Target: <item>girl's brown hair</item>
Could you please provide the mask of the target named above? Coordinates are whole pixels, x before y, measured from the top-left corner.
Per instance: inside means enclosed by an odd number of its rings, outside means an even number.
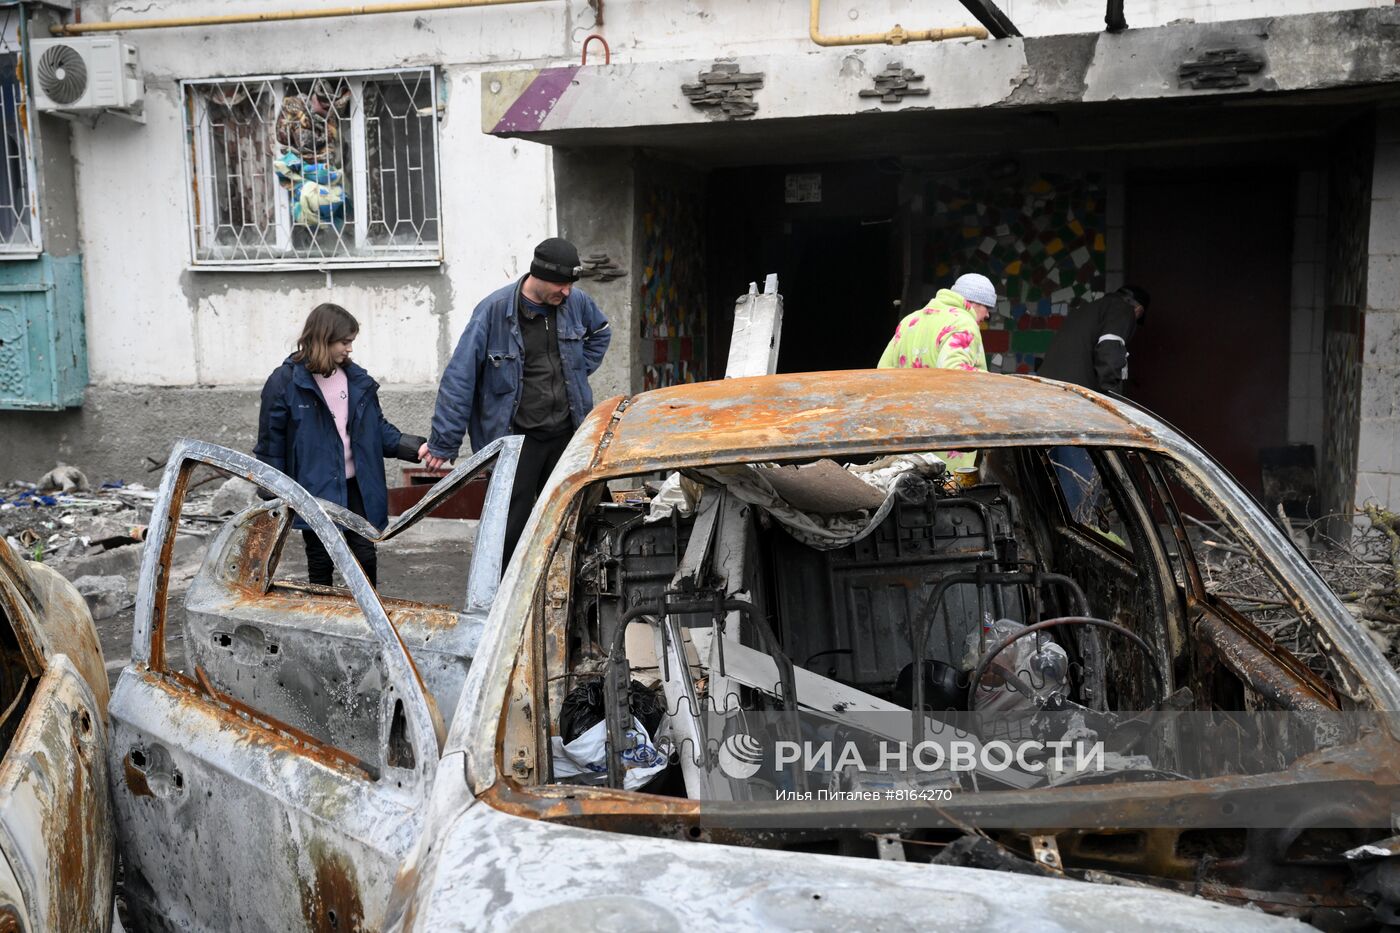
[[[311,373],[328,376],[334,372],[336,365],[332,360],[330,348],[333,343],[344,340],[351,340],[358,335],[359,327],[357,320],[341,306],[333,303],[322,303],[314,308],[307,317],[295,351],[292,355],[292,360],[303,363]]]

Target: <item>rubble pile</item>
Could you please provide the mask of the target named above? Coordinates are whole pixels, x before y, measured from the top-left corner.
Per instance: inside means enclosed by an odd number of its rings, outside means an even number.
[[[1349,541],[1336,541],[1318,532],[1320,522],[1307,529],[1287,529],[1325,581],[1398,671],[1400,667],[1400,517],[1371,506],[1361,512],[1364,518]],[[1200,525],[1202,550],[1209,556],[1202,567],[1207,590],[1223,597],[1316,672],[1324,673],[1327,660],[1260,564],[1229,535],[1215,527]]]
[[[111,482],[93,490],[79,470],[62,465],[38,483],[15,482],[0,486],[0,535],[28,559],[50,565],[69,579],[84,596],[96,619],[106,619],[134,604],[142,547],[157,491],[138,483]],[[218,473],[195,478],[185,503],[174,550],[177,559],[202,551],[206,541],[229,515],[241,510],[257,500],[253,485]]]

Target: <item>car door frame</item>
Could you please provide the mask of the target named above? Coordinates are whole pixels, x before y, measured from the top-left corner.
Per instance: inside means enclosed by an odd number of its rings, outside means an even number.
[[[108,755],[119,836],[128,867],[128,895],[151,921],[209,929],[366,924],[371,927],[382,914],[397,865],[417,835],[441,749],[443,723],[404,644],[329,513],[334,510],[341,524],[355,524],[280,472],[244,454],[199,441],[180,440],[172,450],[154,508],[141,567],[130,664],[122,671],[111,705],[112,727]],[[324,544],[379,647],[392,700],[381,705],[381,761],[365,762],[223,694],[197,668],[193,679],[169,668],[165,651],[170,571],[179,515],[193,470],[203,463],[263,487],[303,519]],[[419,504],[376,539],[389,539],[468,479],[480,461],[476,456],[445,477]],[[196,837],[243,832],[255,837],[214,859],[181,837],[177,827],[194,825]],[[504,524],[504,502],[514,469],[503,469],[488,494],[487,533]],[[403,734],[416,752],[409,768],[393,765],[388,734],[401,710]],[[281,845],[288,872],[270,871],[258,842]],[[489,598],[497,583],[469,583],[469,601]],[[256,822],[269,814],[278,834],[257,838]],[[513,468],[521,440],[512,437],[493,452],[505,451]],[[473,572],[500,566],[487,549],[473,564]],[[231,901],[233,883],[257,897]],[[274,878],[293,880],[296,891],[275,890]]]
[[[277,500],[248,509],[231,519],[211,541],[204,563],[187,592],[183,621],[187,666],[201,665],[221,690],[281,721],[323,738],[335,733],[344,750],[369,759],[378,747],[378,723],[364,716],[363,710],[376,708],[384,680],[377,668],[378,645],[361,622],[346,591],[275,578],[279,559],[291,533],[292,510]],[[423,500],[380,533],[361,517],[323,500],[319,503],[336,524],[379,543],[396,537],[485,470],[491,471],[460,610],[397,599],[381,601],[446,724],[457,703],[499,582],[507,513],[521,439],[508,436],[484,446],[433,487]]]

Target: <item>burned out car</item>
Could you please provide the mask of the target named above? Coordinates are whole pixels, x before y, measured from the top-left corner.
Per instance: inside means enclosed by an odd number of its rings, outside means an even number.
[[[336,531],[375,532],[243,455],[188,441],[172,453],[149,536],[130,666],[112,695],[109,763],[132,910],[151,929],[765,928],[899,928],[956,923],[960,929],[1275,929],[1306,921],[1339,929],[1389,921],[1399,743],[1386,711],[1399,708],[1400,681],[1291,542],[1206,454],[1149,414],[1073,387],[1033,379],[925,370],[765,376],[658,390],[601,404],[571,440],[500,583],[500,528],[519,441],[498,441],[458,468],[381,538],[391,536],[481,469],[493,470],[463,610],[378,598]],[[218,536],[185,604],[188,675],[166,661],[166,570],[184,484],[200,462],[250,478],[279,498],[235,517]],[[1257,565],[1285,622],[1268,633],[1211,583],[1195,522],[1208,524]],[[275,577],[294,511],[324,540],[348,586],[318,589]],[[980,450],[980,471],[948,476],[940,452]]]
[[[0,537],[0,755],[0,931],[74,933],[110,929],[115,857],[105,753],[105,720],[108,697],[108,680],[95,626],[83,597],[56,570],[24,559]]]
[[[424,834],[401,878],[390,914],[396,929],[425,930],[619,922],[653,930],[739,924],[793,928],[920,926],[923,918],[956,916],[959,928],[1242,928],[1284,921],[1218,906],[1244,904],[1334,927],[1386,921],[1395,891],[1386,884],[1400,749],[1388,711],[1399,708],[1400,680],[1287,537],[1205,453],[1149,414],[1079,388],[1035,379],[923,370],[762,376],[659,390],[603,404],[577,434],[552,478],[505,578],[447,738]],[[1228,532],[1274,587],[1293,624],[1288,638],[1313,645],[1311,668],[1204,582],[1202,550],[1183,511]],[[948,478],[928,451],[981,450],[981,475]],[[678,475],[645,503],[628,491],[664,474]],[[970,867],[1018,871],[1015,881]]]

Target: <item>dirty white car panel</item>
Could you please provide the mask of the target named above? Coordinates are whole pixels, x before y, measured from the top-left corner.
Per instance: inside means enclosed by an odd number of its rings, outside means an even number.
[[[134,628],[132,662],[122,673],[112,699],[109,759],[128,906],[141,929],[199,930],[379,929],[393,876],[419,829],[445,730],[434,693],[455,700],[471,645],[448,638],[457,628],[469,630],[499,578],[502,520],[484,520],[464,613],[441,607],[383,606],[327,513],[350,525],[349,514],[314,499],[285,476],[240,453],[183,440],[171,454],[148,535]],[[214,544],[190,596],[191,673],[172,671],[165,662],[166,578],[183,491],[193,468],[208,464],[253,481],[278,499],[234,517]],[[273,580],[277,557],[289,530],[292,510],[324,541],[347,590],[308,590]],[[509,438],[457,468],[414,510],[375,538],[383,540],[423,515],[489,461],[495,467],[486,507],[497,510],[510,485],[520,441]]]
[[[263,713],[326,741],[364,761],[374,761],[382,740],[375,712],[381,704],[385,681],[379,648],[354,601],[346,590],[276,579],[277,563],[292,526],[288,508],[252,509],[229,520],[211,544],[208,555],[186,594],[184,623],[190,670],[201,669],[220,690]],[[461,604],[456,607],[377,597],[439,711],[451,716],[500,578],[500,561],[509,486],[493,477],[513,475],[518,440],[495,442],[463,462],[422,500],[381,533],[356,515],[326,502],[320,503],[334,522],[380,542],[390,540],[431,512],[433,506],[485,470],[493,471]]]
[[[1313,730],[1299,750],[1263,733],[1230,747],[1223,771],[1197,774],[1217,749],[1184,743],[1181,714],[1276,713],[1306,727],[1400,708],[1400,680],[1285,536],[1205,453],[1147,414],[1082,390],[1032,379],[924,371],[769,376],[679,387],[603,403],[577,432],[548,483],[481,628],[464,681],[432,676],[426,631],[447,614],[377,599],[334,528],[373,531],[240,454],[186,441],[171,459],[142,575],[133,658],[112,700],[111,778],[134,911],[153,929],[547,929],[614,924],[651,930],[735,926],[781,929],[922,928],[934,917],[963,929],[1276,929],[1383,921],[1400,901],[1388,877],[1400,784],[1400,741],[1384,717],[1353,731]],[[752,725],[748,737],[850,729],[882,716],[878,738],[964,735],[991,747],[974,717],[988,697],[1018,703],[1030,727],[1106,734],[1113,757],[1088,770],[974,767],[921,784],[824,760],[779,770],[733,756],[731,724]],[[164,576],[174,532],[168,512],[199,461],[254,480],[281,500],[240,515],[212,550],[187,628],[201,655],[190,677],[166,670]],[[1318,648],[1311,668],[1207,586],[1178,506],[1199,509],[1253,558],[1294,618],[1290,637]],[[837,486],[895,456],[923,464],[891,474],[876,507],[837,508],[829,521],[778,488],[774,464],[819,466]],[[271,582],[290,507],[327,543],[349,595]],[[1027,684],[1013,665],[983,679],[997,653],[1033,634],[1037,651],[1072,662]],[[1095,483],[1088,510],[1073,506],[1057,467],[1066,447],[1086,452]],[[986,455],[982,475],[954,484],[924,453],[974,447]],[[680,509],[613,494],[677,470]],[[369,633],[309,639],[303,628],[358,618]],[[571,720],[597,738],[588,759],[569,758]],[[1259,826],[1232,816],[1261,804],[1288,804]],[[875,786],[942,795],[869,802]],[[275,678],[287,663],[315,672],[295,682]],[[455,712],[434,702],[461,685]],[[465,478],[464,465],[429,496]]]
[[[1006,928],[1009,909],[1029,926],[1054,929],[1279,928],[1300,917],[1329,926],[1385,921],[1400,898],[1384,879],[1400,786],[1400,742],[1386,711],[1400,709],[1400,679],[1287,537],[1208,455],[1149,414],[1075,387],[1024,378],[917,370],[776,376],[676,387],[603,403],[578,432],[543,494],[506,576],[452,725],[424,833],[400,879],[390,911],[391,929],[548,928],[564,917],[620,915],[648,929],[727,924],[799,928],[882,927],[962,909],[971,928]],[[854,778],[827,763],[779,775],[722,773],[728,733],[706,732],[715,710],[759,717],[815,716],[844,729],[863,715],[899,716],[903,735],[936,732],[941,717],[973,711],[987,683],[965,667],[962,710],[908,696],[900,677],[919,659],[953,669],[965,644],[983,666],[996,646],[976,635],[985,611],[1044,628],[1073,661],[1073,674],[1034,704],[1033,715],[1068,709],[1122,742],[1101,776],[966,773],[933,788],[947,796],[881,807],[778,797],[786,778],[808,792]],[[833,460],[849,471],[881,456],[953,449],[984,450],[984,474],[967,489],[930,477],[849,540],[821,550],[800,517],[754,503],[752,478],[775,464]],[[1191,539],[1177,507],[1197,509],[1255,559],[1322,666],[1310,668],[1201,581],[1199,541]],[[1176,745],[1177,714],[1232,713],[1284,716],[1291,726],[1354,716],[1367,725],[1316,752],[1285,752],[1265,735],[1231,748],[1224,770],[1194,776],[1219,748]],[[596,685],[607,730],[606,756],[563,776],[564,706]],[[664,709],[655,736],[706,749],[689,760],[682,751],[637,791],[621,777],[647,747],[628,732],[639,692]],[[1066,491],[1056,489],[1056,448],[1088,450],[1112,524],[1071,514]],[[650,516],[650,505],[615,501],[612,492],[675,469],[701,491],[692,513]],[[1236,808],[1288,803],[1260,827],[1235,818]],[[1239,911],[1171,892],[1260,907],[1281,917]],[[795,912],[793,922],[766,907],[768,890]],[[1044,876],[1025,878],[970,871],[969,864]],[[928,891],[906,901],[895,890]]]
[[[69,583],[50,568],[24,561],[0,538],[0,779],[0,930],[62,933],[109,929],[115,856],[104,741],[108,686],[96,631],[85,603]]]
[[[627,836],[507,815],[471,798],[458,780],[447,786],[461,755],[444,758],[440,794],[455,799],[455,813],[432,812],[432,849],[418,852],[411,876],[414,888],[397,901],[393,929],[447,933],[488,929],[540,933],[562,930],[628,929],[672,933],[715,929],[794,931],[833,930],[930,931],[1143,931],[1177,933],[1217,930],[1262,933],[1307,929],[1294,921],[1146,888],[1112,888],[975,869],[882,862]]]

